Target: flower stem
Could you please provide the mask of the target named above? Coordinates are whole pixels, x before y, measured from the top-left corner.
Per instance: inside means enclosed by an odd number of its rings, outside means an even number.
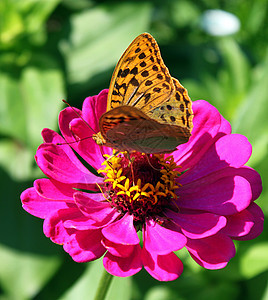
[[[113,278],[114,276],[110,274],[104,269],[101,279],[100,279],[96,294],[94,300],[104,300],[106,296]]]

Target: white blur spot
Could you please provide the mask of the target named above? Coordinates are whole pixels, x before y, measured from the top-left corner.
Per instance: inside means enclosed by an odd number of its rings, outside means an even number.
[[[216,36],[221,36],[233,34],[240,30],[240,22],[238,18],[234,15],[228,12],[221,10],[206,10],[201,17],[201,26],[205,32],[206,32],[211,35]]]

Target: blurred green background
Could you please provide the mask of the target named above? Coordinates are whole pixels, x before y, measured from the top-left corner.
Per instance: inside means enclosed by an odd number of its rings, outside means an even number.
[[[83,99],[108,87],[114,66],[129,43],[140,33],[149,32],[155,37],[159,44],[163,58],[172,75],[180,80],[187,89],[192,100],[205,99],[218,108],[221,114],[231,122],[234,132],[246,135],[253,146],[253,154],[248,164],[261,174],[264,188],[262,195],[257,202],[267,215],[268,211],[268,4],[266,0],[213,0],[189,1],[185,0],[123,1],[64,0],[0,0],[0,178],[1,190],[0,213],[0,300],[15,299],[93,299],[102,268],[102,261],[82,264],[74,263],[61,247],[50,242],[42,233],[42,221],[26,213],[21,207],[19,196],[24,189],[31,186],[34,179],[43,176],[34,162],[34,155],[37,147],[42,141],[40,133],[44,126],[58,131],[57,116],[63,105],[60,99],[67,99],[71,105],[81,108]],[[163,283],[154,280],[144,270],[131,278],[115,278],[107,299],[141,300],[240,299],[268,299],[267,277],[268,273],[268,254],[267,227],[257,240],[236,243],[237,253],[225,269],[213,271],[206,270],[194,263],[186,252],[180,251],[179,255],[185,266],[183,275],[175,282]],[[241,23],[240,30],[232,35],[214,36],[202,29],[202,16],[207,9],[221,9],[236,15]]]

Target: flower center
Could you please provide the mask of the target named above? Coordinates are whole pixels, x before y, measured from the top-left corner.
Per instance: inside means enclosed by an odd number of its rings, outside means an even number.
[[[163,209],[174,207],[177,197],[174,191],[179,187],[175,180],[181,173],[177,170],[181,167],[175,164],[173,156],[166,156],[163,154],[152,154],[148,155],[143,153],[135,152],[130,154],[123,152],[116,154],[112,156],[106,155],[108,159],[102,164],[106,167],[97,171],[105,176],[106,189],[103,192],[105,197],[119,212],[133,214],[135,225],[143,224],[146,218],[150,217],[155,219],[163,216]]]

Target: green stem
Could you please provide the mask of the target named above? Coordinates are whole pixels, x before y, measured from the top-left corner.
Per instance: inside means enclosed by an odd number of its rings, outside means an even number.
[[[111,283],[114,276],[110,274],[104,269],[102,276],[99,282],[99,286],[98,286],[96,294],[94,300],[104,300],[109,289]]]

